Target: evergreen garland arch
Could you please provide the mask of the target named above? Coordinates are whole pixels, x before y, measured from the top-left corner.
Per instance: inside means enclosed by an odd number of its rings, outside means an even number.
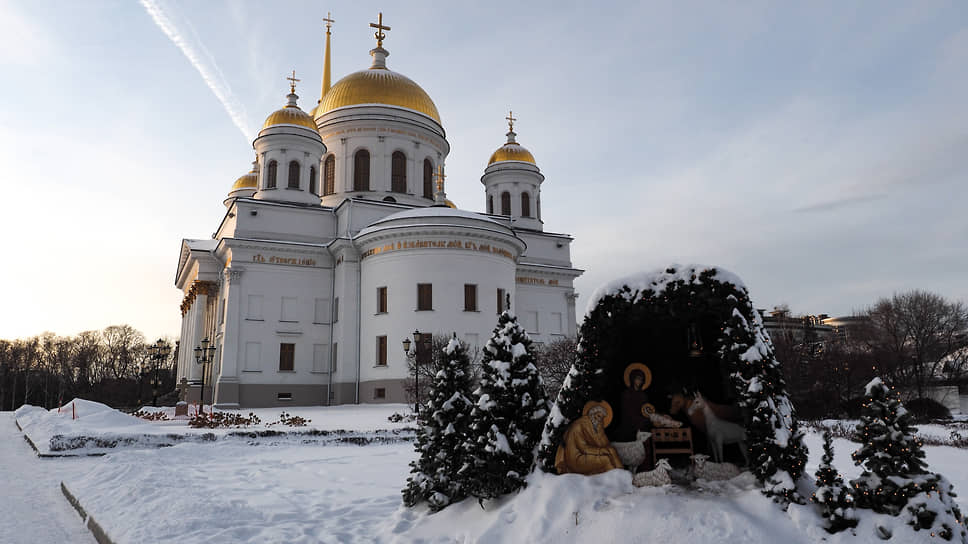
[[[598,290],[590,301],[588,313],[579,331],[579,344],[576,359],[558,394],[544,428],[539,449],[539,466],[547,472],[554,472],[555,453],[569,424],[579,417],[586,401],[613,398],[624,368],[629,363],[630,345],[639,344],[638,352],[659,380],[705,379],[705,388],[716,390],[718,379],[723,398],[713,400],[735,403],[744,413],[752,470],[767,494],[790,500],[803,501],[796,493],[795,484],[804,471],[807,453],[770,339],[744,285],[738,277],[721,269],[697,265],[674,266],[662,270],[616,281]],[[686,350],[686,340],[680,336],[691,326],[696,327],[703,340],[705,357],[699,364],[717,364],[716,371],[699,378],[688,368],[664,368],[660,362],[673,351],[681,339],[681,349]],[[643,349],[642,342],[654,342]]]

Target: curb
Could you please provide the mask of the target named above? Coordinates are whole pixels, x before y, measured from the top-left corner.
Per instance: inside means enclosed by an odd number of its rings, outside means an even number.
[[[80,457],[99,457],[107,454],[103,452],[83,454],[84,455],[74,454],[61,454],[41,453],[33,441],[23,429],[17,420],[14,419],[16,426],[21,433],[26,441],[40,458]]]
[[[114,542],[92,516],[88,515],[77,499],[69,490],[62,480],[60,486],[63,494],[67,500],[80,516],[83,523],[86,519],[86,526],[98,544],[115,544]]]

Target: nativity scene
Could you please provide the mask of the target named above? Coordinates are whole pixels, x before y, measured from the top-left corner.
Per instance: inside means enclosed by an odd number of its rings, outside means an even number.
[[[769,494],[791,499],[796,492],[794,484],[804,469],[806,452],[770,340],[742,282],[732,274],[709,266],[670,267],[655,273],[618,280],[595,293],[579,335],[579,354],[555,401],[542,436],[538,463],[547,472],[594,474],[616,469],[630,470],[635,485],[661,485],[676,479],[725,479],[749,470]]]

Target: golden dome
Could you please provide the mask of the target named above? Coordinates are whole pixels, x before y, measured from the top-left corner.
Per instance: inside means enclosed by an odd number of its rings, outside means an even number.
[[[516,161],[527,162],[532,164],[536,164],[534,157],[526,148],[515,142],[508,142],[496,150],[491,156],[489,160],[488,165],[498,162],[505,161]]]
[[[254,170],[238,178],[232,186],[232,191],[243,189],[253,189],[257,188],[258,177],[257,172]]]
[[[330,111],[347,106],[369,104],[385,104],[413,110],[428,116],[440,124],[441,120],[437,108],[427,93],[415,82],[403,75],[384,68],[373,67],[346,75],[330,88],[315,111],[316,118]]]
[[[445,202],[444,202],[447,207],[454,209],[458,209],[457,205],[455,203],[448,199],[445,199]]]
[[[317,127],[312,117],[297,106],[293,105],[288,105],[274,112],[267,118],[262,128],[263,129],[279,125],[292,125],[301,126],[316,131]]]

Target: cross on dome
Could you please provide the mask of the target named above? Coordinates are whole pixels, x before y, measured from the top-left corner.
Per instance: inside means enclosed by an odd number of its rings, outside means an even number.
[[[391,27],[382,24],[382,12],[379,12],[378,23],[370,23],[369,26],[378,30],[374,35],[377,40],[377,47],[382,49],[382,41],[386,38],[386,34],[382,31],[387,30],[391,30]]]
[[[296,78],[295,75],[295,70],[292,70],[292,75],[286,78],[289,82],[290,80],[291,93],[295,93],[295,89],[296,83],[301,81],[302,80]]]
[[[513,133],[513,124],[517,119],[513,117],[513,111],[509,110],[509,115],[504,119],[508,120],[509,126],[509,131]]]
[[[327,12],[327,15],[323,20],[326,24],[327,33],[329,33],[331,26],[335,21],[331,18],[331,12]]]

